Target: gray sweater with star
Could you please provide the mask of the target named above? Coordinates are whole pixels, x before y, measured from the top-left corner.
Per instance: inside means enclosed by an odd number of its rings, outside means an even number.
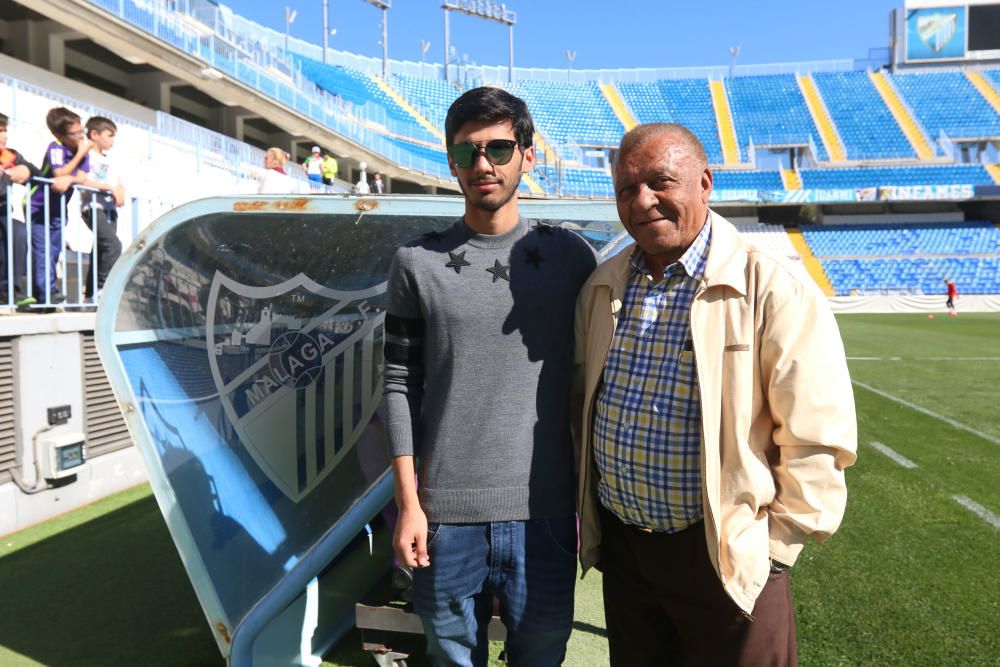
[[[384,416],[390,456],[413,455],[419,458],[418,478],[420,502],[430,522],[463,523],[564,517],[574,513],[574,476],[569,421],[569,394],[573,348],[573,318],[578,291],[597,263],[592,248],[572,231],[521,221],[512,231],[501,235],[478,235],[461,220],[445,231],[431,232],[397,250],[390,271],[386,322]]]

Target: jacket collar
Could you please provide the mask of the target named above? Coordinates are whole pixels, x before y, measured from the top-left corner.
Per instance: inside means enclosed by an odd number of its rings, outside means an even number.
[[[746,294],[745,262],[741,256],[745,254],[745,248],[735,227],[719,214],[710,210],[711,238],[702,284],[707,288],[722,286],[729,286],[742,295]],[[616,297],[620,299],[627,283],[630,269],[629,259],[635,249],[635,243],[631,243],[608,261],[610,270],[595,275],[593,285],[609,286]]]

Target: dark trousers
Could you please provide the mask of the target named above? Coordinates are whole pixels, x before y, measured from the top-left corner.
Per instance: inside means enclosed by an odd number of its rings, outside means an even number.
[[[50,295],[57,300],[63,298],[56,278],[56,268],[62,249],[62,219],[53,215],[46,226],[44,216],[44,209],[33,211],[30,233],[32,246],[31,250],[33,290],[32,295],[39,303],[44,303],[47,297],[46,289],[50,289]],[[46,271],[46,237],[49,242],[48,255],[49,265]]]
[[[121,255],[122,245],[117,235],[117,210],[107,211],[103,208],[84,208],[82,212],[82,217],[85,223],[94,233],[94,241],[85,280],[85,294],[87,298],[91,298],[95,292],[93,283],[94,279],[93,269],[96,251],[97,257],[97,290],[102,288],[111,269]]]
[[[726,593],[709,559],[703,522],[675,534],[647,533],[623,523],[606,511],[602,511],[601,570],[612,667],[657,666],[793,666],[798,664],[793,607],[788,573],[771,574],[753,609],[753,621],[746,617]]]
[[[25,279],[26,270],[27,236],[25,224],[15,220],[10,222],[10,239],[8,239],[8,221],[4,215],[0,215],[0,304],[6,304],[8,297],[8,271],[12,271],[13,293],[13,298],[15,302],[23,296],[22,284]],[[9,240],[12,248],[8,251]]]

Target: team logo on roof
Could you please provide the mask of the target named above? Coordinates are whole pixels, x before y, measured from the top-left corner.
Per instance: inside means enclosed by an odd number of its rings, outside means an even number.
[[[207,341],[212,376],[224,409],[241,442],[261,470],[287,496],[296,503],[310,493],[353,447],[376,409],[382,392],[382,347],[385,311],[379,304],[386,289],[386,283],[358,291],[328,289],[301,274],[278,285],[259,287],[241,284],[216,271],[207,303]]]

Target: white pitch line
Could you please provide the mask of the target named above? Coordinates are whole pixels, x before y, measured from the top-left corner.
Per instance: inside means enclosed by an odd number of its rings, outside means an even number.
[[[953,495],[952,499],[991,525],[995,528],[1000,529],[1000,517],[981,505],[964,496],[958,495]]]
[[[937,413],[898,397],[856,380],[852,380],[852,383],[869,391],[926,415],[941,421],[950,425],[957,429],[962,430],[977,436],[994,444],[1000,445],[1000,439],[994,436],[975,429],[953,419]]]
[[[990,361],[1000,361],[1000,357],[996,356],[959,356],[955,357],[941,356],[917,357],[888,357],[860,356],[858,357],[847,357],[847,361],[884,361],[888,360],[895,361]]]
[[[918,467],[916,463],[887,446],[877,441],[873,441],[869,444],[874,448],[904,468],[913,469]]]

